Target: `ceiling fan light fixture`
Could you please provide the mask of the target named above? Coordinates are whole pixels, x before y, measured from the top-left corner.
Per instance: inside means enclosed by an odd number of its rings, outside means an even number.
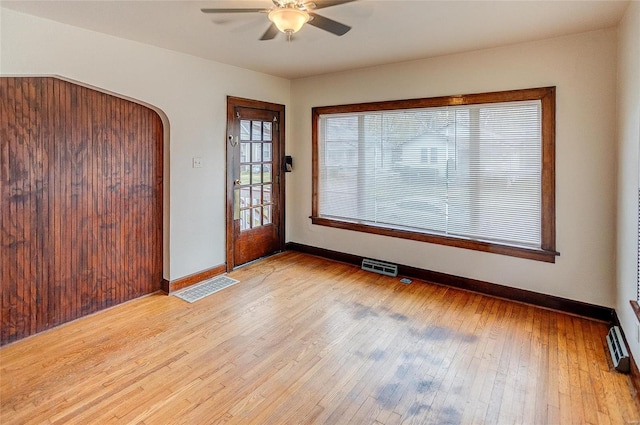
[[[278,8],[271,11],[268,15],[270,21],[274,23],[277,28],[282,32],[290,35],[290,34],[298,32],[306,22],[308,22],[310,17],[308,13],[299,9],[291,7],[286,7],[284,8]]]

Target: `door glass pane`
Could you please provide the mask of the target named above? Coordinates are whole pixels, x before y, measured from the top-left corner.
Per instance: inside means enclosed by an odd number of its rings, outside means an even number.
[[[250,205],[250,189],[249,187],[245,187],[240,189],[240,207],[242,208],[251,206]]]
[[[253,149],[252,158],[252,162],[261,162],[262,160],[262,144],[260,143],[252,143],[252,151]]]
[[[266,225],[271,223],[271,210],[272,206],[270,205],[268,205],[263,207],[263,225]]]
[[[250,121],[246,120],[241,120],[240,125],[240,139],[243,140],[250,140]]]
[[[272,181],[271,171],[272,167],[272,165],[270,164],[264,164],[263,167],[264,167],[263,172],[263,181],[266,183],[268,183]]]
[[[251,187],[251,205],[253,206],[260,205],[261,203],[261,187],[262,186],[259,185]]]
[[[250,216],[251,210],[249,209],[245,209],[247,210],[241,210],[240,215],[240,229],[241,231],[250,229],[250,228],[251,220],[250,222],[251,214]]]
[[[265,184],[263,187],[263,204],[270,204],[271,202],[271,190],[272,186],[269,184]]]
[[[242,163],[246,163],[250,162],[250,144],[248,143],[241,143],[240,146],[240,162]]]
[[[260,165],[253,165],[251,166],[252,174],[252,184],[258,184],[262,182],[262,178],[261,174],[262,166]]]
[[[266,141],[270,141],[272,140],[271,135],[272,126],[271,122],[264,122],[263,125],[263,140]]]
[[[273,123],[269,121],[264,122],[260,120],[240,120],[240,166],[240,182],[242,186],[239,191],[240,217],[240,230],[245,231],[273,223],[273,172]]]
[[[252,223],[252,227],[257,227],[261,226],[261,213],[262,207],[252,208],[252,219],[253,219]]]
[[[240,181],[242,185],[250,184],[251,166],[249,165],[241,165],[240,168]]]
[[[258,121],[252,121],[252,135],[251,140],[255,141],[259,141],[262,140],[262,122]]]
[[[270,143],[263,143],[262,148],[263,146],[263,161],[272,161],[272,144]]]

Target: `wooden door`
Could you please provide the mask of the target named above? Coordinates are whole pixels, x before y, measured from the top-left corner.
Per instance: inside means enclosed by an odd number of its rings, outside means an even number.
[[[227,177],[227,270],[280,251],[284,248],[284,181],[282,173],[282,157],[284,150],[284,106],[238,98],[228,97]]]

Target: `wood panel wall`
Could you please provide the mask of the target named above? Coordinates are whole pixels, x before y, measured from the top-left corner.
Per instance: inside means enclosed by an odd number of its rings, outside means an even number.
[[[159,289],[162,278],[162,184],[163,130],[161,118],[153,111],[139,104],[54,78],[22,78],[0,77],[0,249],[0,296],[1,316],[0,345],[10,342]]]

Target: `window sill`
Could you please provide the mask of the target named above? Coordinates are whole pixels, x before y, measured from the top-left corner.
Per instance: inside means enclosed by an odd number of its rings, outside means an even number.
[[[441,235],[414,232],[408,230],[380,227],[360,223],[341,221],[311,216],[312,224],[355,231],[394,237],[461,248],[510,256],[544,262],[555,263],[555,257],[561,254],[551,250],[540,250],[494,243]]]

